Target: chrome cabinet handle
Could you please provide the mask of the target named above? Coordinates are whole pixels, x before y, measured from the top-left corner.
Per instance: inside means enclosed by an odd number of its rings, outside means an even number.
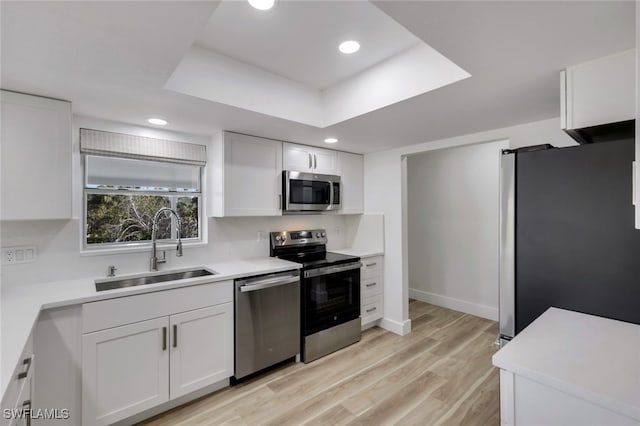
[[[173,347],[176,348],[177,348],[178,340],[178,335],[177,326],[175,323],[173,326],[173,332],[174,336],[173,341]]]
[[[282,194],[279,194],[278,209],[281,210],[282,208]]]
[[[368,267],[376,266],[378,264],[375,262],[371,263],[365,265]]]
[[[317,169],[317,158],[316,154],[313,154],[314,162],[314,167],[313,165],[314,170]]]
[[[366,284],[366,286],[367,288],[372,287],[378,284],[375,282],[374,283]]]
[[[167,348],[167,327],[163,327],[163,340],[162,349],[164,352]]]
[[[313,165],[312,160],[312,154],[310,153],[308,153],[308,168],[310,169],[314,168],[311,166]]]
[[[366,312],[369,313],[370,313],[376,310],[376,307],[372,307],[374,308],[367,309]]]
[[[33,357],[29,357],[29,358],[23,360],[23,365],[26,365],[26,367],[24,371],[18,374],[17,378],[20,380],[25,378],[27,377],[32,364],[32,361]]]

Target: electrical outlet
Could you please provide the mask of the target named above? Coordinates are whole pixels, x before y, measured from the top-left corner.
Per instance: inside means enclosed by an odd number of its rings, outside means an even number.
[[[2,265],[9,265],[27,263],[35,262],[37,259],[37,246],[18,246],[14,247],[2,247]]]
[[[257,241],[259,242],[263,241],[267,239],[267,233],[264,231],[258,231],[257,234]]]
[[[336,236],[339,236],[341,233],[341,228],[339,227],[335,227],[334,232]]]

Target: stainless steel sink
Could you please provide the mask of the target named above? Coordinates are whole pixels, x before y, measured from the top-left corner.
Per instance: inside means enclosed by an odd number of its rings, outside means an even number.
[[[170,281],[174,281],[192,278],[216,275],[215,271],[200,268],[196,269],[183,271],[162,273],[137,277],[125,278],[114,278],[95,280],[96,290],[98,292],[103,291],[128,287],[143,285],[160,283]]]

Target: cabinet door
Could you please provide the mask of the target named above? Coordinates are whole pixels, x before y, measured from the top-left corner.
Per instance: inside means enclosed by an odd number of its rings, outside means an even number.
[[[82,378],[83,382],[82,397],[82,425],[107,425],[135,414],[169,400],[169,353],[168,330],[169,322],[167,317],[154,319],[82,335]]]
[[[627,51],[574,66],[567,69],[565,75],[564,97],[563,101],[564,128],[577,129],[597,125],[635,119],[635,89],[636,73],[635,66],[636,58],[635,49]]]
[[[306,172],[313,171],[313,157],[310,148],[306,146],[287,143],[283,143],[283,169],[289,171],[304,171]]]
[[[266,216],[281,215],[282,167],[282,142],[260,138],[230,133],[225,133],[224,140],[224,210],[225,216]]]
[[[71,103],[11,92],[3,91],[0,93],[1,103],[1,189],[2,197],[1,216],[3,220],[70,219],[71,215],[71,195],[72,191],[71,172]]]
[[[284,143],[283,154],[283,166],[284,170],[288,170],[310,172],[315,172],[325,174],[336,174],[338,170],[337,155],[337,151],[296,144]]]
[[[170,316],[171,334],[170,383],[170,397],[173,399],[233,376],[233,303],[227,303]]]
[[[337,151],[318,148],[312,148],[311,152],[313,159],[314,172],[325,174],[338,174]]]
[[[364,199],[363,195],[364,191],[363,168],[363,155],[340,152],[338,154],[339,166],[342,186],[341,203],[341,213],[346,214],[360,214],[364,212]]]

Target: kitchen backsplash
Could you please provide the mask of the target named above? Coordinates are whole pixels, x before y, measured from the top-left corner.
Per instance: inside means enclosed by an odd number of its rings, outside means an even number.
[[[118,275],[148,271],[150,250],[117,254],[87,255],[81,254],[80,220],[67,221],[31,221],[9,222],[4,220],[1,224],[2,246],[37,246],[37,258],[36,262],[2,266],[2,286],[6,287],[79,278],[105,276],[108,265],[116,265]],[[329,240],[328,249],[350,247],[359,241],[358,232],[362,227],[361,221],[372,222],[367,216],[335,215],[303,215],[299,216],[231,218],[208,219],[208,244],[195,247],[185,246],[183,258],[176,258],[174,250],[166,251],[167,262],[160,269],[167,269],[212,264],[216,262],[265,256],[269,255],[268,239],[258,241],[258,233],[263,231],[266,238],[269,231],[326,228]],[[374,216],[373,223],[380,223],[380,236],[382,222],[380,216]]]

